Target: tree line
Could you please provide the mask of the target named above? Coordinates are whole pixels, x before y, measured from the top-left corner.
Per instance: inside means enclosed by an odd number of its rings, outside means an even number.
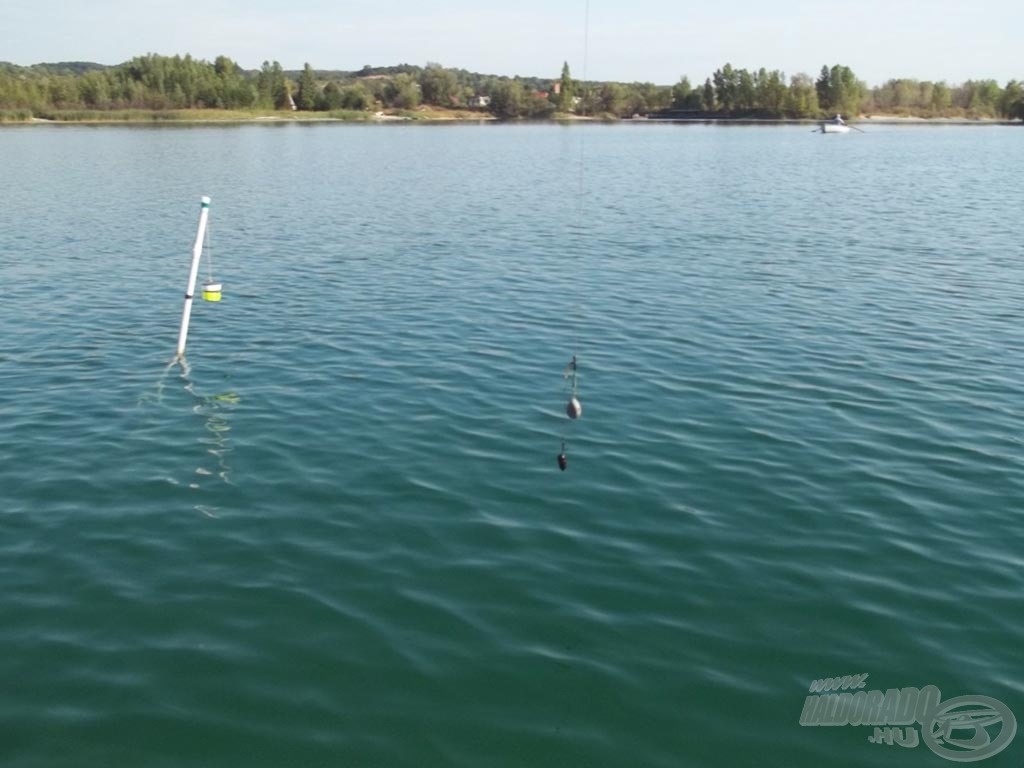
[[[779,71],[734,69],[727,63],[699,86],[695,88],[685,76],[672,89],[673,95],[671,109],[729,116],[745,115],[784,118],[814,118],[838,113],[848,116],[882,114],[905,116],[1024,119],[1024,83],[1012,79],[1002,88],[995,80],[967,81],[961,85],[951,86],[944,82],[919,81],[914,79],[891,79],[881,86],[870,88],[858,78],[849,67],[841,65],[823,66],[816,80],[803,73],[792,76],[787,84],[785,75]]]
[[[728,62],[699,84],[684,77],[670,87],[650,83],[582,82],[573,79],[567,62],[556,79],[486,75],[429,63],[425,66],[364,67],[354,72],[315,70],[307,63],[301,71],[285,71],[278,62],[265,61],[259,70],[245,70],[225,55],[210,62],[186,56],[147,55],[110,67],[82,61],[21,67],[0,62],[0,112],[41,117],[74,110],[172,110],[193,109],[335,111],[339,110],[414,109],[421,105],[486,111],[500,118],[542,118],[564,113],[614,117],[655,114],[703,117],[817,118],[838,113],[849,116],[878,113],[932,117],[1024,118],[1024,83],[1013,80],[1001,87],[995,80],[968,81],[960,85],[896,78],[874,88],[867,87],[846,65],[823,66],[817,78],[801,73],[788,78],[779,70],[733,68]]]

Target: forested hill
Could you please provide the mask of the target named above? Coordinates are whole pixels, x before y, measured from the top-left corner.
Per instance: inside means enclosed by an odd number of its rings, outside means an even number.
[[[80,75],[92,71],[101,71],[110,69],[109,65],[104,65],[92,62],[72,62],[40,63],[27,67],[23,67],[6,62],[0,62],[0,73],[7,74],[36,74],[44,76],[49,75],[59,76],[64,75]]]
[[[823,65],[816,78],[800,72],[789,77],[779,70],[733,68],[728,62],[702,82],[692,83],[685,76],[673,85],[612,82],[581,82],[572,78],[568,65],[549,77],[490,75],[429,63],[424,66],[405,64],[382,67],[365,66],[355,71],[313,69],[309,64],[299,71],[285,71],[278,62],[266,61],[258,70],[246,70],[224,55],[211,62],[186,56],[146,55],[112,66],[86,62],[59,62],[22,66],[0,62],[0,119],[57,118],[82,111],[220,109],[259,111],[287,110],[354,113],[381,110],[411,110],[425,104],[437,107],[486,111],[500,118],[543,117],[569,113],[613,117],[674,113],[716,117],[818,118],[825,115],[894,114],[907,116],[1024,119],[1024,85],[1019,81],[971,80],[958,84],[895,78],[870,89],[847,65]]]

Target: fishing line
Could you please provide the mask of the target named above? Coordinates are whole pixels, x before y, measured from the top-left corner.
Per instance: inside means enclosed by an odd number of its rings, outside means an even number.
[[[563,372],[563,379],[568,389],[568,399],[565,410],[568,418],[574,421],[582,415],[582,407],[579,397],[578,353],[580,346],[582,319],[582,304],[578,292],[572,318],[572,359]],[[584,236],[586,133],[584,127],[580,125],[580,145],[578,162],[576,228],[575,247],[576,274],[578,275],[584,243]],[[586,117],[587,99],[587,78],[589,51],[589,18],[590,0],[586,0],[584,18],[583,65],[581,82],[580,111],[580,118]],[[561,451],[557,458],[557,463],[561,471],[566,471],[568,464],[566,446],[567,440],[566,429],[562,428]]]
[[[205,248],[207,261],[208,283],[214,283],[213,270],[213,251],[211,229],[209,222],[205,232]]]
[[[577,247],[576,254],[578,267],[584,243],[585,178],[586,132],[583,126],[580,126],[580,142],[578,166],[577,211],[576,231]],[[589,51],[589,16],[590,0],[586,0],[585,5],[583,55],[583,64],[581,84],[580,117],[585,119],[587,104],[587,78]],[[578,294],[574,317],[573,363],[579,348],[581,320],[581,304]]]
[[[217,302],[221,300],[222,290],[222,284],[218,282],[214,276],[212,233],[212,225],[208,223],[204,236],[204,247],[203,252],[206,258],[207,268],[207,280],[204,282],[202,294],[204,300],[207,301]]]

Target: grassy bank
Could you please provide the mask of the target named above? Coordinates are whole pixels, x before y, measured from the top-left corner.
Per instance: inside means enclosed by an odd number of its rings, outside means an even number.
[[[157,110],[124,109],[120,110],[88,110],[84,109],[64,110],[51,109],[34,111],[26,109],[12,110],[0,110],[0,123],[52,122],[57,123],[136,123],[245,122],[255,121],[292,122],[334,121],[361,122],[380,120],[405,120],[428,121],[490,119],[490,115],[476,111],[423,106],[415,109],[396,109],[374,112],[354,110],[336,110],[324,112],[203,109]]]
[[[369,113],[345,111],[313,113],[309,112],[294,112],[243,110],[197,109],[167,110],[148,110],[127,109],[123,110],[47,110],[31,113],[22,120],[30,120],[66,123],[123,123],[224,122],[266,120],[294,122],[317,119],[354,120],[373,119]]]
[[[27,122],[32,119],[32,115],[31,111],[22,109],[23,110],[0,110],[0,123],[16,123]]]

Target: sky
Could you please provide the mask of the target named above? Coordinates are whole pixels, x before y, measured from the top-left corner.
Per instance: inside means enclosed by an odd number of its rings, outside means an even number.
[[[702,0],[516,0],[496,4],[463,0],[200,0],[0,0],[0,60],[22,65],[61,61],[90,61],[113,65],[145,53],[186,54],[211,61],[223,53],[250,70],[277,59],[285,69],[299,69],[308,61],[314,69],[356,70],[364,66],[436,63],[482,73],[558,78],[565,60],[576,78],[673,84],[684,75],[699,83],[728,61],[736,68],[781,70],[788,75],[804,72],[816,76],[823,65],[844,64],[871,86],[898,77],[959,83],[969,79],[1023,80],[1024,0]]]

